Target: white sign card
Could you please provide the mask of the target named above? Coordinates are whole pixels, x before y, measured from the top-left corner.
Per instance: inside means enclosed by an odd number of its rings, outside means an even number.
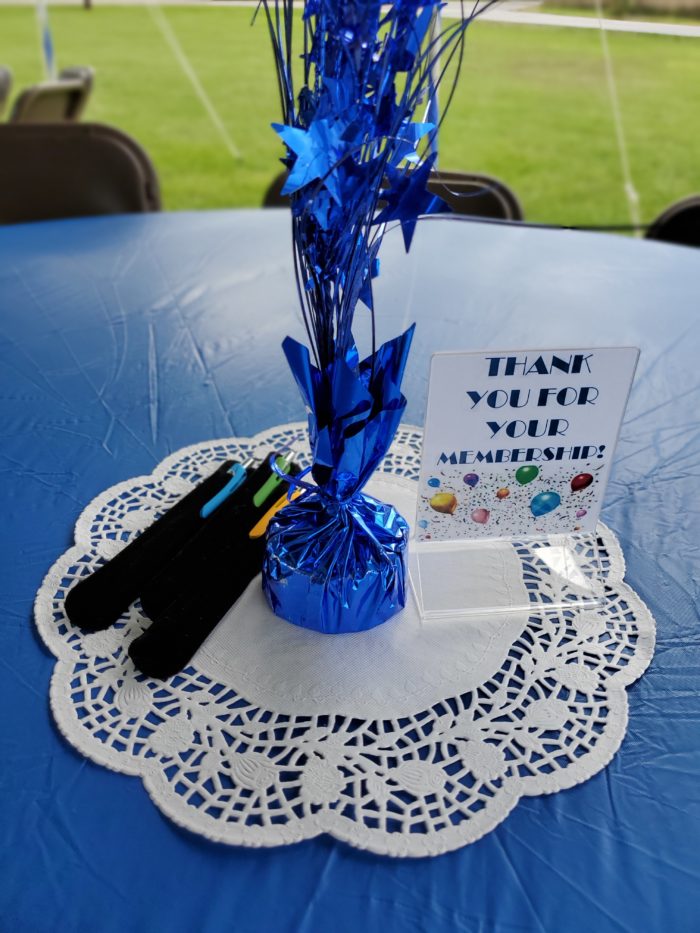
[[[618,436],[639,355],[637,348],[614,348],[445,352],[432,356],[416,525],[417,541],[455,541],[463,539],[512,538],[591,532],[596,528]]]

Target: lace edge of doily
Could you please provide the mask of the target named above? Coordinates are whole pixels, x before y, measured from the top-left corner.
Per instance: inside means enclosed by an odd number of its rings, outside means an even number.
[[[65,702],[63,688],[70,673],[70,663],[58,660],[52,676],[49,696],[52,715],[63,738],[92,763],[118,773],[139,778],[155,806],[171,821],[181,828],[214,842],[256,848],[268,848],[305,841],[326,833],[354,847],[389,857],[424,857],[445,854],[477,841],[505,820],[522,797],[548,795],[572,788],[593,778],[607,767],[620,749],[628,725],[628,696],[623,686],[609,692],[614,730],[606,734],[600,747],[604,753],[591,770],[589,758],[581,758],[581,768],[571,767],[548,787],[540,775],[538,787],[528,788],[528,778],[513,779],[511,785],[502,789],[492,808],[482,811],[470,820],[468,834],[459,826],[444,830],[434,836],[386,835],[339,816],[335,811],[325,810],[301,820],[289,827],[261,828],[228,824],[220,831],[213,831],[197,810],[185,811],[192,819],[186,819],[169,782],[165,779],[161,763],[155,758],[152,767],[147,760],[125,762],[122,753],[94,741],[80,727],[72,705]],[[648,660],[636,676],[641,676],[648,665]]]
[[[641,631],[636,654],[628,667],[609,680],[608,694],[614,726],[599,746],[596,759],[582,758],[581,764],[553,774],[549,781],[542,775],[530,787],[528,778],[521,778],[501,790],[496,805],[470,821],[468,835],[462,826],[444,830],[434,836],[415,838],[403,834],[383,835],[354,822],[342,819],[329,810],[304,818],[292,826],[271,829],[230,825],[216,832],[195,810],[185,812],[191,819],[185,817],[171,786],[165,778],[160,760],[134,760],[99,742],[81,727],[73,704],[67,701],[66,684],[70,683],[74,662],[72,657],[58,657],[52,674],[49,697],[52,715],[60,733],[67,742],[91,762],[115,772],[140,778],[154,805],[170,820],[180,827],[218,843],[264,848],[295,843],[327,833],[350,845],[388,857],[423,857],[444,854],[477,841],[505,819],[523,796],[547,795],[571,788],[590,779],[607,767],[621,747],[628,724],[628,698],[626,688],[642,676],[653,656],[654,640],[654,621],[649,609],[627,584],[620,582],[626,598],[636,603]]]

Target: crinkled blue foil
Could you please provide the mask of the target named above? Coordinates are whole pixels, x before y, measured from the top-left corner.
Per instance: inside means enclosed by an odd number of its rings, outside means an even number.
[[[387,620],[405,605],[406,593],[405,553],[409,532],[407,523],[394,507],[359,492],[347,502],[333,504],[323,494],[312,494],[285,507],[271,523],[268,534],[262,586],[272,608],[276,614],[295,624],[329,634],[338,634],[367,630]]]
[[[327,633],[359,632],[380,624],[406,605],[406,549],[409,533],[407,523],[395,508],[360,492],[388,450],[407,403],[399,388],[414,330],[413,326],[402,335],[385,344],[361,363],[355,347],[321,373],[311,362],[308,349],[289,337],[284,343],[286,356],[309,410],[309,429],[316,489],[308,490],[278,513],[269,524],[263,570],[263,589],[274,612],[292,623]]]

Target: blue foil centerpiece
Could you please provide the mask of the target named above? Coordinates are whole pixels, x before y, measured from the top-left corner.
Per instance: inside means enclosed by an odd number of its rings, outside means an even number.
[[[413,326],[402,335],[386,343],[361,363],[355,345],[322,372],[312,364],[308,348],[287,337],[283,345],[287,359],[309,411],[309,432],[313,458],[312,475],[317,486],[307,486],[301,496],[278,513],[269,525],[263,571],[263,588],[274,611],[288,621],[326,633],[354,632],[375,627],[405,606],[406,590],[405,557],[409,531],[406,521],[392,506],[360,492],[387,452],[407,403],[399,388],[414,330]]]
[[[372,282],[379,272],[379,248],[388,225],[399,227],[408,251],[419,216],[450,210],[427,186],[437,158],[437,90],[449,72],[448,84],[457,80],[467,25],[495,1],[488,0],[444,26],[440,18],[441,0],[399,0],[384,6],[381,0],[305,0],[301,18],[292,0],[260,0],[269,29],[280,94],[282,122],[272,125],[287,149],[282,161],[288,172],[281,192],[290,196],[296,283],[310,350],[288,338],[283,348],[308,408],[315,486],[283,509],[269,525],[262,586],[275,612],[292,622],[326,632],[360,631],[381,623],[405,604],[406,521],[393,508],[364,495],[362,488],[387,451],[406,404],[400,386],[413,329],[377,348]],[[360,302],[368,309],[373,353],[360,362],[353,333],[355,310]],[[302,77],[302,88],[296,93],[294,72]],[[303,41],[293,41],[300,27]]]

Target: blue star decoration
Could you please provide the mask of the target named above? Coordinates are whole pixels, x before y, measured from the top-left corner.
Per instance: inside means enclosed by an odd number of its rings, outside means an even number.
[[[386,223],[397,220],[401,225],[405,248],[409,251],[416,226],[419,217],[437,213],[450,212],[450,207],[439,197],[428,191],[426,186],[437,155],[431,155],[418,167],[400,171],[389,167],[387,174],[391,186],[381,195],[387,206],[374,219],[375,224]]]
[[[288,177],[281,194],[291,194],[316,180],[321,180],[334,199],[339,203],[341,199],[338,181],[333,170],[344,152],[341,122],[327,119],[315,119],[307,130],[300,128],[277,124],[272,124],[274,130],[278,133],[295,157]]]
[[[418,123],[408,122],[403,125],[397,135],[392,163],[397,166],[404,160],[414,163],[419,163],[420,157],[417,148],[418,143],[426,134],[435,132],[436,128],[435,123]]]

